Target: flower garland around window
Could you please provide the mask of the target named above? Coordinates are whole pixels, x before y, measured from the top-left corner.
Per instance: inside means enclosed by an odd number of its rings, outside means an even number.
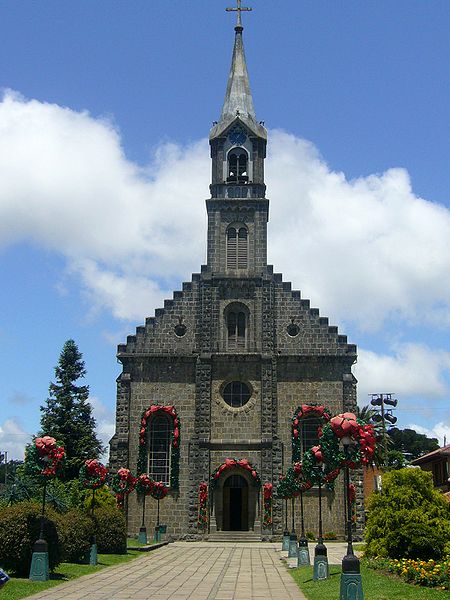
[[[158,411],[164,413],[172,419],[173,425],[171,433],[171,451],[170,474],[170,488],[174,490],[179,490],[179,484],[180,432],[180,420],[174,406],[169,406],[151,405],[148,409],[143,412],[140,423],[139,440],[139,452],[137,466],[138,474],[146,473],[147,467],[148,441],[148,427],[152,417],[157,415]]]
[[[320,404],[303,404],[297,408],[292,419],[292,461],[295,462],[301,460],[301,440],[299,436],[300,428],[300,423],[303,419],[311,417],[321,419],[321,426],[319,429],[319,437],[321,432],[321,427],[325,424],[331,420],[331,413],[328,408]]]

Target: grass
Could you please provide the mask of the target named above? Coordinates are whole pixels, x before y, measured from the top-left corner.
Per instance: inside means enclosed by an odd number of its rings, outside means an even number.
[[[98,554],[98,564],[95,566],[70,563],[61,563],[57,569],[50,576],[50,580],[45,582],[37,582],[26,579],[11,577],[11,579],[4,587],[0,589],[0,600],[18,600],[53,587],[61,583],[89,574],[94,573],[104,568],[132,560],[138,556],[142,556],[142,552],[129,550],[127,554],[122,555]]]
[[[421,587],[406,583],[395,577],[384,575],[362,566],[361,571],[363,584],[364,600],[449,600],[449,592],[425,587]],[[299,587],[309,600],[319,600],[339,598],[341,567],[332,565],[330,569],[330,578],[323,581],[312,581],[313,567],[302,567],[289,570]]]

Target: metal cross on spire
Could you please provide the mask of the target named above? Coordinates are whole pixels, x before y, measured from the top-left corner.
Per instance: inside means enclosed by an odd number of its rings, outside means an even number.
[[[241,0],[236,0],[237,4],[237,7],[229,7],[225,9],[228,12],[237,12],[237,22],[236,27],[242,27],[241,16],[241,12],[244,11],[252,11],[252,8],[248,7],[241,7]]]

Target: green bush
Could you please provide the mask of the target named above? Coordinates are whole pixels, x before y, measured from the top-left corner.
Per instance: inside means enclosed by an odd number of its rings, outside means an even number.
[[[407,468],[383,474],[382,492],[373,494],[369,500],[365,539],[367,556],[389,557],[393,559],[406,558],[427,560],[432,559],[439,559],[445,554],[445,545],[450,536],[450,503],[433,486],[431,474],[417,469]]]
[[[92,519],[79,510],[74,509],[60,516],[57,526],[64,559],[65,562],[71,562],[80,563],[84,562],[86,555],[89,550],[91,543],[91,537],[93,533],[93,526]]]
[[[21,576],[29,576],[34,542],[39,538],[41,508],[40,504],[32,501],[26,501],[4,508],[0,509],[0,566],[6,570]],[[50,570],[54,570],[62,560],[62,550],[57,529],[58,515],[50,508],[46,513],[44,524],[44,537],[48,544]]]
[[[126,522],[123,513],[115,507],[106,507],[98,508],[95,512],[94,520],[96,521],[96,529],[97,549],[99,553],[112,554],[119,554],[126,553]]]

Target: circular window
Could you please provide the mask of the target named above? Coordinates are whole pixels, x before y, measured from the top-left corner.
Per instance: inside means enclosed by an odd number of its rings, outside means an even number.
[[[249,400],[251,396],[251,391],[248,385],[244,383],[238,381],[234,381],[225,385],[223,389],[222,395],[225,402],[231,407],[235,408],[239,408],[245,405]]]
[[[294,337],[298,335],[300,331],[300,329],[298,325],[294,323],[291,323],[291,324],[287,326],[287,332],[289,336]]]
[[[185,335],[186,331],[186,326],[182,324],[179,324],[174,327],[175,332],[176,336],[181,337],[182,337]]]

